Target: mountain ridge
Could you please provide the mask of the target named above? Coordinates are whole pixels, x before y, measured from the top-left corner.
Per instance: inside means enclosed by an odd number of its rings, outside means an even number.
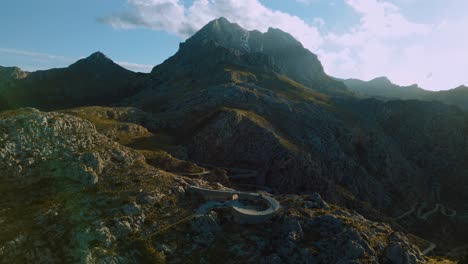
[[[78,61],[65,68],[58,68],[47,70],[42,70],[29,73],[22,78],[11,80],[7,83],[0,83],[0,109],[9,109],[24,106],[40,108],[44,110],[50,110],[87,105],[101,104],[106,105],[116,103],[120,100],[133,94],[143,88],[145,82],[146,76],[125,69],[114,62],[101,52],[95,52],[89,56]]]
[[[379,77],[368,81],[364,81],[357,79],[348,79],[342,80],[349,89],[360,94],[365,96],[374,97],[385,100],[396,100],[394,99],[408,100],[439,101],[448,104],[457,106],[464,110],[468,110],[468,93],[465,85],[461,85],[455,88],[447,90],[435,91],[426,90],[415,84],[407,86],[400,86],[393,83],[386,77]]]

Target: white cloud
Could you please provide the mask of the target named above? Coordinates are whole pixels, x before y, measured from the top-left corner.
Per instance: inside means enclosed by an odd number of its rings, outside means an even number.
[[[468,54],[466,50],[468,43],[468,37],[463,32],[468,26],[468,18],[461,21],[443,21],[437,24],[423,24],[413,22],[404,17],[397,6],[389,2],[373,0],[345,0],[348,5],[361,15],[360,23],[343,34],[328,34],[325,38],[325,44],[343,50],[347,50],[346,53],[331,53],[326,49],[320,51],[320,56],[323,60],[325,68],[328,72],[337,76],[359,78],[367,80],[380,76],[387,76],[396,83],[403,85],[408,85],[416,83],[427,89],[436,90],[453,88],[463,83],[468,83],[468,76],[462,71],[468,67]],[[342,63],[348,66],[343,67]]]
[[[0,53],[3,53],[17,55],[23,56],[32,57],[49,60],[71,61],[74,59],[68,57],[56,55],[45,53],[34,52],[15,49],[5,48],[0,48]]]
[[[151,65],[141,64],[128,62],[122,61],[116,61],[114,62],[125,68],[136,72],[149,72],[152,70],[153,66]]]
[[[323,27],[325,24],[325,20],[323,18],[315,17],[317,18],[313,18],[313,24],[319,28]]]
[[[408,20],[401,14],[398,7],[388,2],[373,0],[344,0],[348,5],[361,15],[360,24],[350,29],[348,33],[338,36],[330,33],[330,39],[341,43],[345,45],[355,45],[359,46],[370,40],[377,40],[382,41],[394,39],[400,39],[406,37],[426,34],[430,32],[430,28],[428,25],[415,23]]]
[[[190,6],[185,7],[181,1],[177,0],[127,0],[131,10],[123,13],[103,18],[99,21],[107,23],[116,28],[125,29],[137,27],[143,27],[155,30],[162,30],[176,34],[183,38],[187,38],[198,30],[210,21],[222,16],[233,22],[237,23],[243,27],[250,30],[256,29],[261,31],[265,31],[270,27],[279,28],[289,33],[295,37],[307,47],[313,50],[317,49],[322,43],[322,38],[316,27],[308,24],[303,20],[298,17],[279,11],[272,10],[266,7],[257,0],[246,0],[242,1],[234,0],[194,0]]]
[[[464,18],[460,20],[445,22],[443,26],[437,26],[430,34],[410,45],[402,48],[403,52],[399,60],[395,60],[395,63],[389,71],[391,77],[403,83],[410,83],[417,79],[422,87],[436,90],[453,88],[463,84],[468,85],[468,75],[466,69],[468,69],[468,54],[467,50],[468,44],[468,37],[465,33],[468,26],[468,18]]]

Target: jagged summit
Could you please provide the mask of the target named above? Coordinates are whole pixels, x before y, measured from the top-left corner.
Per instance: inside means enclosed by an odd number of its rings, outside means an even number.
[[[249,43],[250,32],[244,29],[240,26],[238,24],[229,22],[226,18],[222,17],[210,22],[201,29],[186,41],[186,45],[190,46],[194,46],[205,45],[212,42],[219,46],[230,48],[238,49],[247,52],[252,50],[248,49]]]
[[[274,74],[286,75],[293,80],[311,88],[326,92],[341,93],[347,89],[342,83],[334,80],[325,74],[323,67],[317,56],[307,49],[291,35],[279,29],[270,28],[264,33],[256,30],[250,31],[243,28],[237,24],[229,22],[226,18],[221,17],[210,22],[183,43],[181,43],[179,51],[173,56],[153,69],[152,75],[160,79],[171,80],[187,78],[181,76],[189,76],[199,80],[210,79],[212,84],[225,81],[223,71],[226,66],[247,68],[253,72],[259,71]],[[219,79],[214,73],[219,72]]]
[[[103,53],[99,51],[96,52],[92,53],[91,55],[86,58],[86,59],[91,60],[97,61],[101,61],[112,60]]]
[[[213,20],[208,23],[205,27],[209,28],[210,27],[219,27],[223,28],[235,25],[239,25],[235,23],[232,23],[227,19],[224,17],[220,17],[218,18]]]
[[[266,52],[270,49],[274,49],[273,45],[278,45],[279,48],[286,45],[289,47],[303,48],[302,44],[291,35],[288,33],[276,28],[268,28],[267,32],[263,33],[257,30],[248,31],[236,23],[233,23],[223,17],[219,18],[211,21],[186,41],[186,45],[203,45],[212,42],[219,46],[236,49],[242,52]]]

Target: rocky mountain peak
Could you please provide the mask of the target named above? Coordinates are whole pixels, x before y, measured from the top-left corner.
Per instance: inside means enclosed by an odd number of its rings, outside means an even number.
[[[236,23],[232,23],[224,17],[221,17],[210,22],[200,30],[193,36],[186,41],[187,45],[194,44],[206,44],[212,41],[217,45],[242,51],[243,52],[260,52],[265,53],[272,49],[277,49],[285,47],[292,48],[303,48],[302,44],[291,35],[279,29],[269,27],[266,33],[262,33],[256,30],[250,31],[243,28]]]
[[[103,53],[99,51],[98,51],[96,52],[95,52],[86,58],[89,60],[100,61],[112,60],[110,59]]]
[[[243,36],[245,42],[249,39],[244,37],[245,35],[249,35],[249,32],[238,25],[238,24],[229,22],[226,18],[222,17],[210,22],[201,29],[194,35],[185,42],[189,45],[205,45],[211,41],[216,43],[217,45],[222,46],[227,48],[242,49],[242,40]]]
[[[250,31],[243,28],[236,23],[232,23],[225,18],[221,17],[210,22],[191,37],[181,44],[178,52],[162,64],[157,66],[153,69],[152,74],[166,80],[177,78],[174,73],[186,76],[197,76],[198,80],[206,78],[213,80],[213,73],[217,70],[223,70],[225,66],[231,66],[247,68],[253,71],[258,71],[274,73],[285,75],[292,79],[309,87],[324,91],[342,92],[346,89],[343,84],[329,78],[325,73],[321,64],[316,55],[305,48],[291,35],[279,29],[270,28],[264,33],[256,30]],[[221,77],[217,79],[221,82],[226,79]]]
[[[117,64],[113,62],[111,59],[101,52],[98,51],[85,58],[79,60],[75,63],[70,66],[71,67],[81,66],[85,67],[94,66],[114,66],[121,67]]]
[[[378,84],[392,84],[392,83],[387,77],[383,76],[382,77],[378,77],[371,80],[370,82]]]

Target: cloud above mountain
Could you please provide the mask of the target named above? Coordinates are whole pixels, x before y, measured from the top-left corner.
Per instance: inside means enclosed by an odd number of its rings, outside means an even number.
[[[318,54],[329,74],[341,77],[351,77],[365,79],[371,79],[377,76],[386,75],[398,84],[409,84],[417,82],[426,89],[445,89],[457,86],[462,83],[468,83],[468,75],[459,73],[459,67],[467,67],[468,53],[464,52],[468,39],[462,32],[468,25],[468,20],[449,20],[430,23],[415,22],[404,14],[398,5],[399,1],[365,0],[344,0],[344,4],[360,18],[356,24],[350,24],[346,30],[337,32],[326,30],[326,21],[318,17],[307,19],[281,11],[270,9],[258,0],[194,0],[190,4],[177,0],[127,0],[128,8],[120,13],[101,18],[98,20],[120,29],[128,29],[141,27],[173,33],[184,39],[191,35],[213,19],[223,16],[247,29],[265,31],[270,27],[278,28],[290,33],[313,52]],[[301,2],[313,6],[318,0]],[[453,63],[456,68],[447,67],[447,63]],[[441,37],[446,41],[440,41]]]
[[[283,12],[269,9],[257,0],[248,0],[244,1],[232,0],[196,0],[189,6],[184,6],[183,1],[173,0],[128,0],[129,10],[122,13],[113,15],[99,19],[99,21],[109,24],[115,28],[126,29],[141,27],[148,28],[155,30],[161,30],[173,33],[183,38],[187,38],[198,30],[210,21],[220,17],[225,17],[232,22],[236,22],[245,28],[251,30],[256,29],[261,31],[265,31],[270,27],[278,28],[288,32],[294,36],[310,49],[315,50],[322,44],[323,40],[321,35],[316,27],[308,24],[299,17]]]

